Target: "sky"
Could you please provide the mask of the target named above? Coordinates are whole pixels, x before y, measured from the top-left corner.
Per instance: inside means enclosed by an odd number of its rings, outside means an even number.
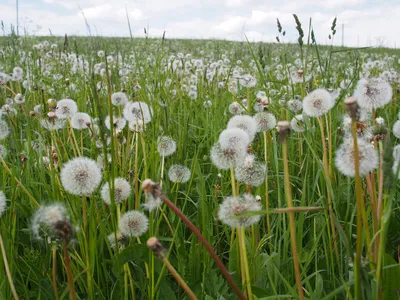
[[[201,0],[44,0],[19,0],[19,31],[34,35],[89,35],[86,19],[92,35],[117,37],[129,35],[126,11],[129,17],[133,36],[144,37],[144,28],[148,28],[149,36],[154,37],[161,36],[165,30],[167,38],[176,38],[219,39],[243,41],[247,38],[251,41],[273,42],[278,33],[276,21],[278,17],[287,36],[280,38],[284,42],[296,42],[297,32],[293,12],[299,17],[304,31],[307,37],[310,17],[318,44],[332,44],[328,37],[333,19],[337,17],[337,31],[332,43],[338,45],[342,45],[342,25],[344,34],[344,45],[353,47],[374,46],[400,47],[400,35],[398,30],[400,26],[400,0]],[[4,22],[7,30],[16,23],[16,0],[0,0],[0,20]]]

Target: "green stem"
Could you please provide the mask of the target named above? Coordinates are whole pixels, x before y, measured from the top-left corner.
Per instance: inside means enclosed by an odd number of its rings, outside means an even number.
[[[300,267],[299,262],[297,250],[296,234],[294,212],[289,212],[289,218],[290,234],[292,247],[294,268],[295,272],[296,282],[300,299],[303,300],[304,298],[304,294],[301,281]],[[283,158],[284,166],[284,175],[286,194],[287,205],[290,210],[293,206],[290,184],[289,173],[287,147],[286,136],[282,141]]]

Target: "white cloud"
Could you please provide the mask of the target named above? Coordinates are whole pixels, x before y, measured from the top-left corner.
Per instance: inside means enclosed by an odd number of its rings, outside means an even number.
[[[42,0],[41,4],[34,2],[20,2],[20,25],[29,31],[38,24],[42,27],[36,34],[49,35],[49,28],[54,35],[75,34],[87,35],[87,29],[81,11],[82,10],[91,28],[98,34],[108,36],[129,36],[126,18],[127,10],[133,31],[138,36],[143,36],[143,27],[150,26],[150,35],[161,36],[165,29],[167,37],[212,38],[243,40],[245,34],[250,40],[273,41],[277,34],[276,19],[279,19],[286,33],[284,40],[288,42],[296,42],[297,32],[292,14],[296,13],[301,21],[305,34],[308,33],[309,18],[312,17],[312,24],[319,43],[332,42],[327,39],[333,19],[337,15],[337,31],[334,43],[341,44],[341,24],[345,25],[345,44],[351,46],[373,45],[377,39],[384,40],[392,47],[396,43],[400,44],[400,36],[393,33],[393,29],[400,26],[399,14],[400,6],[387,3],[383,0],[376,6],[363,0],[284,0],[280,2],[273,0],[161,0],[138,0],[134,2],[126,0]],[[13,0],[6,0],[0,4],[1,18],[8,25],[15,22],[15,4]]]
[[[224,21],[222,22],[217,26],[216,27],[217,30],[222,30],[222,31],[230,33],[239,31],[239,30],[245,26],[246,18],[239,16],[232,16],[234,17],[229,17]]]

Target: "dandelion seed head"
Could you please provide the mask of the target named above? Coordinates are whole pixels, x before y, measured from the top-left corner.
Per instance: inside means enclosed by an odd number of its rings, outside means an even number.
[[[176,143],[171,137],[167,136],[162,136],[158,138],[157,150],[160,155],[166,157],[172,155],[176,150]]]
[[[338,169],[343,175],[351,177],[355,177],[355,168],[354,149],[353,138],[346,138],[336,151],[335,158],[335,164]],[[358,139],[357,142],[358,143],[359,169],[360,176],[363,176],[375,169],[377,166],[379,161],[377,152],[374,147],[374,146],[369,143],[363,139]]]
[[[235,116],[230,119],[227,125],[227,128],[230,129],[235,128],[239,128],[245,131],[246,131],[249,136],[250,140],[250,144],[253,140],[257,131],[257,124],[253,117],[245,115],[241,115],[239,116]]]
[[[14,98],[14,102],[17,104],[21,104],[25,103],[25,99],[22,94],[18,93],[17,93]]]
[[[4,145],[1,145],[0,143],[0,156],[4,159],[7,155],[8,152]]]
[[[319,117],[327,113],[333,106],[334,102],[333,102],[331,94],[327,91],[323,89],[318,89],[313,91],[309,94],[303,99],[303,109],[304,113],[311,117]]]
[[[69,223],[69,218],[67,214],[67,211],[64,205],[60,203],[54,203],[56,204],[44,205],[40,206],[38,210],[35,213],[32,218],[31,225],[31,229],[34,236],[38,239],[42,239],[43,234],[47,235],[51,238],[57,237],[57,224],[64,222]]]
[[[375,122],[378,124],[376,125],[384,126],[385,124],[385,120],[381,117],[377,117],[375,120]]]
[[[60,119],[71,118],[74,114],[78,112],[78,108],[76,103],[74,100],[70,99],[62,99],[64,100],[60,100],[57,102],[56,111],[56,116]]]
[[[270,113],[266,112],[259,112],[253,117],[256,123],[257,127],[257,132],[262,132],[271,130],[276,127],[277,121],[274,115]]]
[[[396,138],[400,138],[400,120],[398,120],[394,123],[392,131],[394,135]]]
[[[129,183],[126,179],[118,177],[114,179],[114,200],[116,204],[120,204],[124,201],[130,196],[131,192],[131,187]],[[110,189],[111,189],[109,184],[107,181],[103,186],[101,190],[101,196],[103,200],[107,205],[111,205]]]
[[[6,209],[7,205],[7,200],[5,195],[3,191],[0,191],[0,217],[2,216]]]
[[[141,121],[145,124],[149,123],[151,121],[152,109],[144,102],[129,102],[124,105],[123,115],[126,120],[130,122],[134,122]]]
[[[257,78],[254,76],[250,74],[246,74],[239,77],[239,84],[243,87],[247,88],[251,88],[255,86],[256,86],[257,82]]]
[[[111,95],[111,101],[114,106],[120,106],[124,105],[128,102],[128,98],[126,94],[122,92],[116,92]]]
[[[0,140],[4,140],[9,134],[9,128],[6,122],[1,120],[0,121]]]
[[[249,136],[246,131],[243,130],[239,128],[230,128],[232,129],[227,129],[221,132],[221,133],[219,137],[219,142],[220,144],[222,149],[233,148],[242,147],[245,149],[247,148],[250,142],[250,140]]]
[[[236,166],[242,164],[246,154],[248,150],[241,147],[232,147],[223,149],[219,142],[214,144],[210,152],[211,160],[215,166],[219,169],[226,170]]]
[[[56,117],[51,117],[53,118],[44,119],[40,120],[41,126],[46,129],[50,131],[54,130],[58,130],[63,128],[65,127],[66,119],[60,119]]]
[[[305,124],[303,120],[303,115],[299,114],[301,115],[297,115],[292,119],[290,124],[291,128],[292,129],[296,132],[300,133],[305,131]]]
[[[125,236],[120,233],[120,231],[113,233],[107,236],[107,239],[112,249],[120,248],[125,245],[125,244],[127,241]]]
[[[235,175],[236,179],[246,184],[253,186],[258,186],[263,183],[265,178],[267,169],[265,164],[259,162],[255,160],[255,155],[247,154],[242,165],[237,166],[235,169]]]
[[[175,183],[183,183],[188,182],[191,176],[191,172],[189,168],[183,165],[175,164],[170,167],[168,173],[169,180]]]
[[[364,78],[358,81],[356,88],[354,92],[354,97],[357,98],[358,105],[369,110],[376,109],[384,106],[391,101],[392,95],[392,88],[390,84],[384,80],[380,78],[372,78],[368,79]]]
[[[296,113],[302,110],[303,108],[303,103],[299,100],[295,99],[293,100],[289,100],[286,104],[288,109],[293,112]]]
[[[102,179],[102,175],[101,170],[95,161],[86,157],[76,157],[64,164],[60,174],[61,182],[65,190],[71,194],[76,195],[88,195],[92,194],[99,185]]]
[[[127,122],[125,118],[113,116],[113,124],[111,124],[111,117],[109,116],[108,115],[105,119],[105,125],[107,129],[112,130],[116,129],[118,131],[122,131],[125,127]]]
[[[248,194],[244,194],[243,196],[236,196],[226,197],[222,203],[219,207],[218,214],[219,219],[224,223],[233,228],[245,228],[250,226],[256,223],[261,219],[261,215],[256,215],[239,217],[242,215],[245,215],[252,212],[259,211],[262,209],[260,202],[255,199],[252,195]]]
[[[231,103],[228,108],[229,112],[234,115],[238,115],[242,113],[244,110],[244,109],[239,103],[235,101],[236,102]]]
[[[88,127],[88,123],[89,125],[91,122],[91,117],[86,113],[78,112],[74,114],[71,119],[71,124],[72,128],[80,130],[89,128]]]
[[[127,212],[122,215],[119,224],[119,229],[122,235],[130,237],[138,237],[147,232],[148,228],[148,218],[142,212],[134,210],[132,210]]]

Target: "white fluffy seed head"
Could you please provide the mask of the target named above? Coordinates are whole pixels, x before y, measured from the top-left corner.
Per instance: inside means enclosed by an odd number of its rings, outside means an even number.
[[[120,231],[115,232],[117,233],[113,233],[107,236],[107,239],[109,243],[111,248],[114,249],[122,247],[126,242],[127,241],[125,236],[120,233]]]
[[[62,99],[64,100],[60,100],[57,102],[56,111],[56,116],[60,119],[71,118],[74,114],[78,112],[78,108],[76,103],[74,100],[70,99]]]
[[[66,120],[64,119],[60,119],[56,117],[55,118],[51,118],[45,119],[40,120],[41,126],[46,129],[50,131],[54,130],[58,130],[64,128],[65,126]]]
[[[226,170],[236,166],[242,164],[246,154],[248,150],[241,147],[232,147],[223,149],[218,141],[216,144],[214,144],[210,152],[210,156],[213,163],[218,169]]]
[[[162,136],[158,138],[157,150],[160,155],[166,157],[172,155],[176,150],[176,143],[171,137],[167,136]]]
[[[244,109],[239,103],[235,101],[236,102],[231,103],[228,108],[229,112],[234,115],[238,115],[242,113],[244,110]]]
[[[6,202],[7,200],[5,195],[3,191],[0,191],[0,217],[2,216],[7,206]]]
[[[380,78],[372,78],[368,79],[364,78],[358,81],[356,88],[354,92],[354,97],[357,98],[357,102],[360,107],[365,108],[371,111],[373,109],[379,108],[384,106],[391,101],[392,97],[392,88],[390,84],[384,80]]]
[[[6,122],[1,120],[0,121],[0,140],[3,140],[8,136],[9,132],[9,128]]]
[[[291,111],[295,113],[296,113],[302,110],[303,108],[303,103],[299,100],[295,99],[287,102],[287,108]]]
[[[257,131],[257,124],[253,117],[245,115],[241,115],[239,116],[235,116],[230,119],[227,125],[228,130],[229,129],[234,128],[239,128],[245,131],[246,131],[249,136],[250,140],[250,144],[252,142],[254,138]]]
[[[171,166],[168,172],[168,176],[171,181],[175,183],[183,183],[188,182],[191,176],[191,172],[189,168],[183,165],[176,164]]]
[[[124,129],[126,125],[127,122],[125,118],[113,116],[113,124],[111,124],[111,120],[110,116],[107,116],[105,120],[105,126],[110,130],[115,129],[118,131],[120,131]]]
[[[25,99],[22,94],[19,93],[15,95],[14,102],[17,104],[21,104],[25,103]]]
[[[396,145],[393,149],[393,157],[395,161],[396,161],[400,160],[400,145]]]
[[[119,229],[122,235],[130,237],[138,237],[145,233],[148,229],[148,218],[143,213],[139,211],[131,210],[122,215],[119,224]]]
[[[305,125],[303,119],[303,115],[299,114],[301,115],[296,115],[291,121],[290,126],[291,124],[291,129],[295,131],[296,132],[300,133],[305,131]]]
[[[6,150],[8,149],[4,148],[6,147],[0,144],[0,154],[3,158],[3,160],[6,156],[8,151]]]
[[[151,121],[152,115],[152,109],[144,102],[129,102],[124,105],[123,115],[126,120],[130,122],[134,122],[141,121],[145,124],[149,123]]]
[[[331,94],[327,91],[323,89],[318,89],[313,91],[309,94],[303,99],[303,109],[304,113],[311,117],[319,117],[325,114],[333,107],[334,103]]]
[[[227,129],[221,132],[220,136],[219,137],[219,142],[221,146],[222,149],[224,149],[242,147],[246,150],[250,142],[250,138],[246,131],[243,130],[239,128],[230,128],[232,129]]]
[[[54,236],[56,228],[57,223],[62,222],[68,220],[67,211],[63,204],[59,203],[47,205],[42,205],[35,213],[32,218],[31,225],[32,233],[36,238],[41,239],[42,231],[51,237]]]
[[[392,131],[394,135],[396,138],[400,138],[400,120],[398,120],[394,123]]]
[[[277,121],[274,115],[270,113],[266,112],[259,112],[253,117],[256,122],[257,126],[257,132],[262,132],[266,131],[271,130],[276,127]]]
[[[267,169],[265,164],[256,161],[254,155],[247,154],[245,158],[243,164],[235,168],[235,175],[236,179],[248,185],[254,186],[258,186],[263,183],[265,178]]]
[[[115,178],[114,181],[114,200],[116,204],[119,204],[126,200],[130,195],[131,193],[131,187],[129,183],[126,179],[122,178]],[[111,197],[110,190],[111,190],[110,186],[108,182],[106,182],[103,186],[101,190],[101,196],[103,200],[107,205],[111,205]]]
[[[60,176],[62,185],[66,191],[74,195],[88,195],[92,194],[99,185],[102,179],[102,175],[101,170],[98,165],[95,161],[86,157],[78,157],[72,159],[63,165]]]
[[[92,123],[91,122],[91,117],[86,113],[78,112],[74,114],[71,119],[71,124],[72,128],[80,130],[88,128],[88,124]]]
[[[261,215],[256,215],[239,217],[242,215],[245,215],[262,209],[260,202],[255,199],[252,195],[248,194],[244,194],[243,196],[236,196],[226,197],[223,202],[220,206],[218,212],[218,216],[221,221],[229,226],[233,228],[245,228],[250,226],[256,223],[261,219]]]
[[[120,106],[124,105],[128,102],[128,98],[126,94],[122,92],[116,92],[111,95],[111,100],[112,104],[116,106]]]
[[[335,160],[335,164],[338,169],[343,175],[351,177],[355,177],[355,167],[354,146],[352,138],[346,138],[340,147],[336,151]],[[359,170],[360,176],[363,176],[375,169],[377,166],[379,161],[378,154],[374,146],[369,143],[363,139],[357,139],[358,146]]]

